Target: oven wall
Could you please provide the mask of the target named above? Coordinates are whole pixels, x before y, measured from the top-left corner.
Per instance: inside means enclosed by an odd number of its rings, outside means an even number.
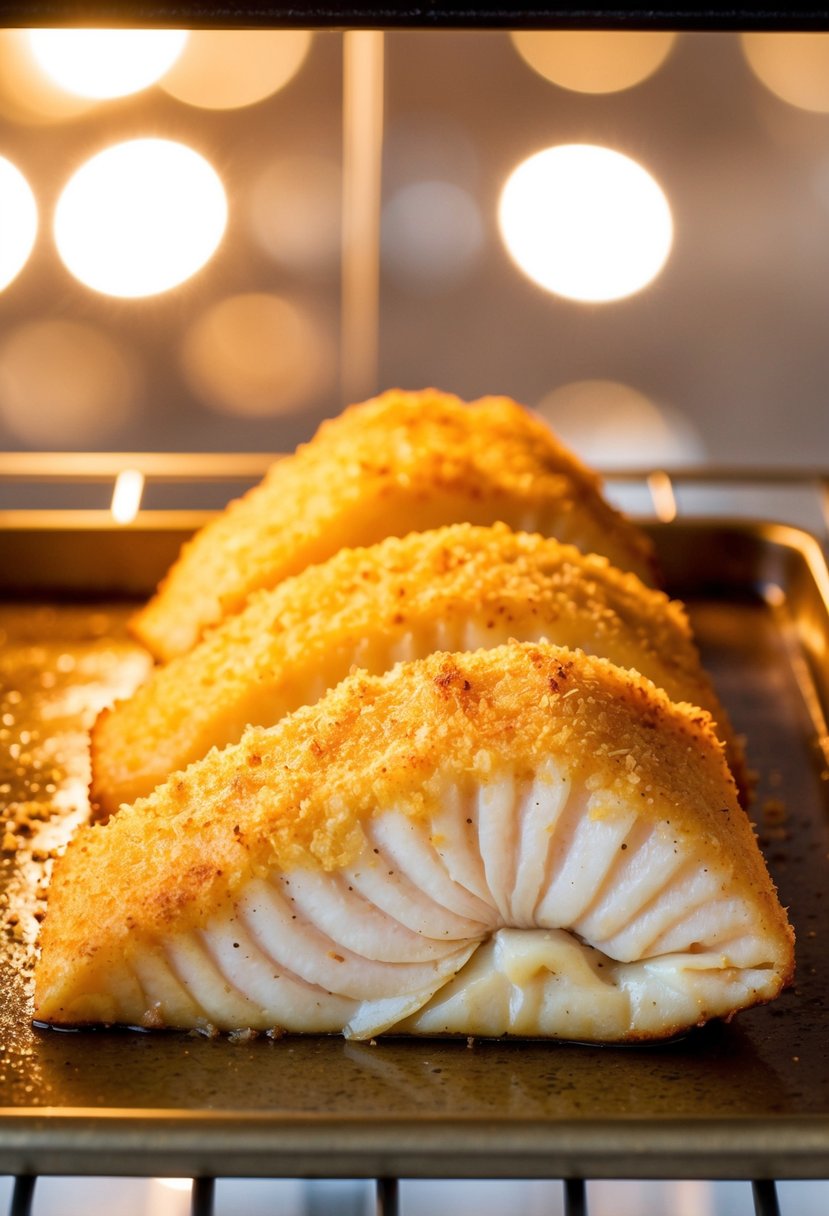
[[[380,247],[378,359],[360,389],[437,385],[467,396],[503,391],[540,410],[587,456],[603,464],[825,462],[829,232],[829,114],[786,101],[758,77],[737,34],[682,33],[659,68],[632,87],[594,94],[563,87],[532,69],[506,33],[393,32],[385,38],[385,92]],[[20,80],[19,32],[5,31],[0,46],[0,152],[24,173],[39,203],[40,225],[32,256],[0,296],[0,446],[7,449],[290,449],[357,391],[342,374],[340,295],[340,193],[342,185],[342,35],[318,32],[294,77],[264,100],[238,109],[204,109],[179,100],[161,85],[54,118],[38,113]],[[208,264],[179,287],[138,300],[108,296],[80,284],[58,256],[52,228],[55,209],[66,181],[92,154],[124,140],[150,136],[181,141],[206,156],[225,184],[230,209],[226,236]],[[662,271],[633,295],[601,303],[575,301],[535,285],[511,260],[498,225],[499,194],[515,166],[542,149],[573,143],[597,145],[632,157],[659,184],[673,213],[673,244]],[[804,77],[826,35],[793,46],[789,75]]]

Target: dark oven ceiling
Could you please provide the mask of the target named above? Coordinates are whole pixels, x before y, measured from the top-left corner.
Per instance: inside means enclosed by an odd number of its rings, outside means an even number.
[[[382,3],[301,4],[248,1],[244,3],[205,3],[198,0],[180,0],[176,3],[142,2],[138,0],[85,0],[81,3],[62,0],[7,0],[0,4],[0,26],[116,25],[185,26],[192,28],[429,28],[484,29],[554,28],[775,29],[825,29],[829,18],[829,8],[806,3],[778,5],[758,4],[714,5],[708,3],[660,4],[541,4],[503,5],[446,0],[440,3],[415,4],[392,0]]]

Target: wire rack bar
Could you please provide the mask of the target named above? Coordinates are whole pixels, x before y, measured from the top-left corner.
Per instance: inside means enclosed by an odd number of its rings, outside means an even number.
[[[9,1211],[9,1216],[30,1216],[36,1183],[36,1175],[23,1175],[15,1178],[12,1196]]]
[[[587,1216],[587,1209],[586,1186],[583,1179],[564,1179],[564,1206],[565,1216]]]
[[[0,452],[0,478],[41,480],[110,479],[125,467],[139,468],[151,477],[215,480],[226,477],[261,476],[282,453],[242,452],[52,452],[44,451],[9,452]],[[823,466],[798,466],[685,465],[656,470],[651,466],[600,470],[607,479],[615,481],[642,481],[653,475],[667,478],[674,482],[712,483],[725,482],[749,484],[766,483],[780,485],[813,482],[821,486],[824,493],[829,494],[829,470]]]
[[[146,522],[152,517],[181,510],[182,495],[192,488],[191,513],[207,515],[257,482],[281,455],[277,453],[88,453],[0,452],[0,486],[5,494],[0,510],[7,524],[30,527],[35,517],[61,516],[66,523],[70,514],[100,512],[101,520],[119,523]],[[599,470],[611,501],[632,515],[649,514],[664,524],[687,514],[771,515],[778,521],[806,528],[825,541],[829,539],[829,470],[824,467],[750,467],[724,465]],[[132,492],[133,509],[126,519],[116,512],[127,490]],[[6,501],[22,486],[23,506]],[[646,497],[625,498],[626,493],[642,489]],[[198,526],[195,518],[182,526]],[[112,501],[106,511],[107,489]],[[764,492],[770,498],[764,507]]]
[[[200,1177],[193,1180],[191,1195],[191,1216],[214,1216],[215,1178]]]
[[[829,472],[816,469],[783,469],[767,468],[755,469],[710,467],[698,468],[614,470],[605,474],[606,480],[620,484],[643,483],[647,491],[654,516],[661,522],[671,522],[682,514],[676,493],[680,486],[706,487],[709,491],[738,489],[742,491],[754,488],[785,489],[807,488],[815,495],[823,526],[824,535],[829,537]]]
[[[399,1210],[399,1186],[397,1178],[378,1178],[376,1182],[376,1216],[398,1216]]]
[[[775,1180],[756,1180],[751,1182],[756,1216],[780,1216],[780,1210]]]
[[[0,478],[13,481],[30,480],[45,482],[62,482],[80,479],[86,481],[110,481],[124,468],[138,468],[148,477],[160,480],[220,480],[231,477],[260,477],[275,460],[276,454],[250,453],[91,452],[1,452],[0,457]]]
[[[382,1177],[375,1180],[375,1216],[402,1216],[399,1179],[390,1177]],[[755,1216],[782,1216],[775,1179],[760,1179],[745,1184],[751,1188]],[[22,1175],[15,1178],[7,1216],[32,1216],[37,1175]],[[190,1216],[215,1216],[215,1177],[199,1177],[192,1180],[190,1207]],[[564,1216],[588,1216],[587,1187],[584,1179],[564,1178],[563,1182]],[[706,1199],[695,1212],[691,1208],[689,1216],[705,1216],[711,1209]],[[329,1216],[336,1216],[341,1209],[335,1204]],[[683,1213],[689,1213],[688,1206],[682,1205]],[[352,1206],[342,1208],[343,1212],[353,1210]],[[795,1216],[787,1211],[786,1216]]]

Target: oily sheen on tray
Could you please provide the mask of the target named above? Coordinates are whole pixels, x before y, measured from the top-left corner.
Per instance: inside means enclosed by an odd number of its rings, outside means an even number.
[[[59,1025],[120,1022],[134,1025],[343,1033],[356,1039],[391,1033],[439,1035],[531,1035],[605,1041],[661,1038],[773,998],[793,975],[792,936],[707,714],[692,706],[675,704],[649,681],[603,660],[544,643],[513,643],[474,653],[435,654],[374,677],[358,671],[311,705],[210,754],[109,820],[82,830],[56,865],[36,979],[36,1018]]]

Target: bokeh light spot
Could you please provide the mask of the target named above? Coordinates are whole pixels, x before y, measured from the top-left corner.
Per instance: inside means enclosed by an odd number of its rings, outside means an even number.
[[[385,271],[407,288],[421,292],[442,291],[462,278],[476,261],[484,242],[484,225],[477,202],[467,190],[446,181],[420,181],[404,186],[394,193],[383,210],[382,223],[383,262]]]
[[[692,423],[674,408],[657,403],[633,387],[616,381],[595,379],[571,382],[558,387],[546,395],[538,406],[538,412],[547,420],[564,442],[589,463],[608,470],[659,465],[672,466],[704,459],[704,447]]]
[[[163,292],[188,279],[208,261],[222,239],[227,219],[227,199],[218,175],[203,157],[185,145],[161,139],[141,139],[112,146],[86,162],[64,188],[56,210],[54,228],[59,253],[70,272],[84,284],[106,294],[122,297],[140,297]]]
[[[499,224],[506,247],[519,268],[534,282],[549,291],[571,299],[597,302],[619,299],[639,291],[659,274],[668,256],[674,235],[669,201],[653,177],[639,163],[611,149],[589,145],[561,145],[541,151],[522,162],[509,177],[502,192],[499,207]]]
[[[196,107],[215,109],[234,109],[257,103],[285,86],[298,72],[308,53],[312,38],[310,31],[295,30],[275,31],[208,31],[193,32],[185,51],[160,83],[163,89],[178,100]]]
[[[596,94],[625,90],[650,77],[663,63],[674,45],[676,34],[664,31],[522,31],[512,33],[511,38],[516,50],[530,67],[550,82],[573,91]]]
[[[143,89],[156,82],[170,67],[181,52],[187,40],[187,31],[139,29],[32,29],[28,35],[33,55],[45,73],[59,86],[69,92],[86,98],[105,99],[129,95]]]
[[[120,471],[115,480],[110,510],[114,521],[119,524],[125,525],[133,522],[138,515],[145,486],[145,477],[141,470],[133,468],[127,468]]]
[[[130,417],[136,402],[138,377],[133,360],[104,333],[86,324],[58,319],[33,321],[13,330],[0,345],[0,417],[13,436],[34,448],[73,448],[94,445],[111,434]]]
[[[38,227],[37,205],[32,191],[23,175],[9,160],[0,155],[0,292],[11,283],[26,263],[33,247]]]
[[[182,348],[182,370],[191,389],[202,402],[217,412],[251,418],[259,418],[294,412],[306,406],[330,385],[335,367],[328,334],[306,312],[281,297],[266,293],[250,293],[228,297],[211,306],[194,324],[185,337]]]
[[[75,96],[58,87],[45,73],[34,57],[27,30],[19,29],[0,31],[0,111],[13,121],[29,124],[49,123],[71,119],[87,111],[95,104],[92,100]]]
[[[759,80],[780,99],[799,108],[819,112],[829,112],[829,33],[746,33],[741,36],[741,44],[748,63]]]
[[[291,271],[321,273],[338,268],[341,242],[342,175],[339,163],[332,158],[310,155],[297,155],[280,158],[264,167],[249,191],[249,217],[252,233],[259,246],[276,262]]]

